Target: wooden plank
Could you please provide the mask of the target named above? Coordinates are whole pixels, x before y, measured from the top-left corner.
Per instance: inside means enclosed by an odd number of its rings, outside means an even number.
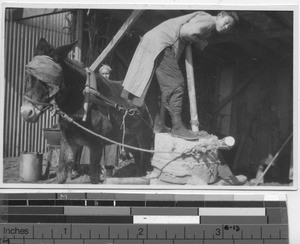
[[[145,10],[134,10],[122,26],[105,49],[102,52],[90,67],[91,71],[95,71],[101,63],[116,46],[122,38],[131,27],[134,23],[139,17],[143,12]]]
[[[199,130],[199,123],[197,109],[196,93],[195,89],[194,72],[193,65],[192,52],[191,45],[187,45],[185,51],[185,61],[187,77],[187,81],[188,91],[190,106],[191,126],[193,132],[198,132]]]

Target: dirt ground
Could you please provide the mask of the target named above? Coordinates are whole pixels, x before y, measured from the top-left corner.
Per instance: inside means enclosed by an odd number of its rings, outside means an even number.
[[[24,182],[20,177],[20,157],[13,157],[11,158],[4,158],[3,163],[3,183],[31,183],[29,182]],[[48,173],[45,172],[47,168],[47,154],[43,154],[43,167],[42,178],[37,182],[33,182],[36,184],[47,184],[52,183],[53,179],[55,179],[58,163],[59,151],[54,151],[52,156],[51,165]],[[135,177],[135,165],[133,159],[129,159],[125,160],[120,160],[118,167],[115,168],[113,172],[113,177],[118,177],[122,178],[131,177]],[[79,172],[82,174],[72,177],[74,178],[69,178],[66,183],[71,184],[86,184],[90,183],[87,174],[87,169],[88,165],[81,165]],[[288,183],[269,182],[267,183],[260,184],[260,186],[292,186],[292,182]],[[217,182],[216,181],[215,185],[230,185],[223,180],[221,180]],[[254,184],[247,180],[243,186],[250,186]],[[105,174],[100,177],[104,181],[106,177]],[[104,174],[106,169],[103,169]]]
[[[24,182],[20,175],[20,165],[21,161],[20,157],[12,157],[8,158],[3,158],[3,183],[32,183],[30,182]],[[51,183],[53,178],[55,178],[58,166],[59,154],[59,150],[54,150],[52,155],[51,164],[48,174],[46,171],[47,169],[47,161],[48,153],[43,154],[43,158],[42,175],[39,181],[33,183]],[[120,160],[118,167],[115,168],[113,172],[114,177],[135,177],[135,167],[133,159],[128,159],[126,160]],[[76,184],[81,183],[90,183],[87,176],[84,174],[88,172],[88,165],[81,165],[78,171],[83,177],[77,177],[74,175],[72,179],[68,179],[68,183],[72,183]],[[102,171],[105,173],[105,169],[103,167]],[[103,180],[104,174],[101,179]]]

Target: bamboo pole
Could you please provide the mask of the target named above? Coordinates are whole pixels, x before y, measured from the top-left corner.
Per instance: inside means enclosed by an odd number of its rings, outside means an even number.
[[[193,132],[198,132],[199,130],[199,123],[197,109],[197,105],[195,88],[194,73],[192,55],[192,50],[191,45],[187,45],[185,51],[185,61],[187,77],[187,82],[189,99],[190,105],[191,125],[191,127]]]
[[[264,171],[256,181],[255,186],[257,186],[262,180],[264,176],[277,158],[283,149],[292,137],[293,135],[293,133],[291,133],[287,139],[276,154],[273,158],[271,162],[269,163],[267,167]]]

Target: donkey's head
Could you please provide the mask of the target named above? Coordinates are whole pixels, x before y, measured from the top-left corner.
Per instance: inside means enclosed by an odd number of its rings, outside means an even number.
[[[39,117],[47,108],[51,107],[51,100],[53,100],[57,94],[64,86],[64,77],[62,68],[60,62],[64,60],[75,45],[74,43],[60,47],[55,49],[47,43],[45,39],[41,38],[35,50],[33,59],[26,65],[25,91],[23,95],[23,102],[21,108],[21,114],[23,119],[28,122],[35,123]]]

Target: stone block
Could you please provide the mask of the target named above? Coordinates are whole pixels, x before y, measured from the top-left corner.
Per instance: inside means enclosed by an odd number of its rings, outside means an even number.
[[[224,140],[220,140],[214,135],[210,135],[205,132],[201,132],[201,138],[196,141],[189,141],[179,138],[172,137],[170,134],[164,133],[159,133],[155,134],[155,153],[152,159],[152,165],[154,169],[150,176],[151,180],[151,184],[155,184],[164,182],[167,184],[178,184],[183,185],[187,184],[192,185],[205,185],[216,181],[218,174],[218,165],[221,163],[218,157],[218,149],[226,144]]]

